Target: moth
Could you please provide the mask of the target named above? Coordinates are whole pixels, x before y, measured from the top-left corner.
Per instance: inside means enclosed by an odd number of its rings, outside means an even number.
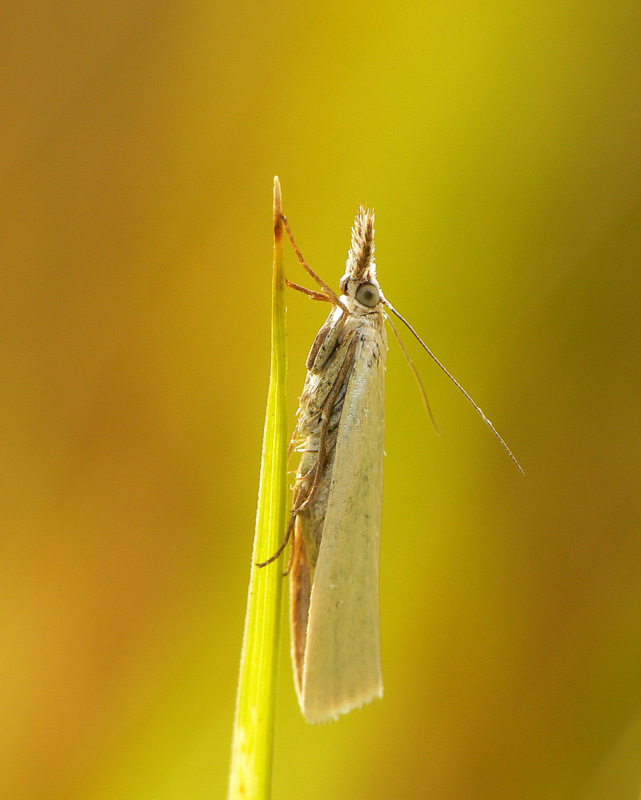
[[[482,412],[383,295],[376,274],[373,212],[360,206],[354,222],[345,272],[340,281],[340,296],[319,278],[302,257],[285,217],[282,221],[301,264],[319,285],[322,291],[311,291],[288,281],[288,285],[316,299],[330,302],[333,307],[315,339],[306,362],[307,372],[290,447],[301,453],[296,475],[289,521],[283,544],[262,567],[277,559],[291,537],[292,546],[289,564],[291,648],[295,686],[301,710],[308,723],[325,722],[383,695],[379,624],[379,557],[382,505],[384,442],[384,377],[387,352],[386,320],[399,337],[387,311],[397,315],[474,406],[516,462],[504,442]],[[417,377],[417,371],[400,343]]]

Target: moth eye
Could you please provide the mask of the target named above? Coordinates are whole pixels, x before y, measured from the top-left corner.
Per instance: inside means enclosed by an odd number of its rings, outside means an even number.
[[[378,288],[373,283],[364,283],[358,287],[355,297],[358,302],[367,307],[372,308],[378,304],[380,299]]]

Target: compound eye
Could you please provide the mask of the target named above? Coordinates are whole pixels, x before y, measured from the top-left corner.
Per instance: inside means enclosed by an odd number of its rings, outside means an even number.
[[[368,282],[359,286],[356,292],[355,299],[361,304],[369,308],[373,308],[380,302],[380,294],[377,286]]]

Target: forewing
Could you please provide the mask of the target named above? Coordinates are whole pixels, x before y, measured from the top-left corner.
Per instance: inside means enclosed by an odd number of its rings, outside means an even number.
[[[308,722],[318,722],[333,718],[382,694],[380,654],[378,585],[384,442],[384,369],[386,345],[382,328],[368,326],[357,334],[359,338],[340,421],[330,495],[312,589],[309,613],[303,681],[302,710]]]

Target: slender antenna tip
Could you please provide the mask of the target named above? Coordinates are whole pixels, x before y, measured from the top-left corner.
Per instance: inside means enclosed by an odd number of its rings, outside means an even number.
[[[431,358],[450,380],[456,386],[477,412],[490,429],[522,475],[525,474],[518,461],[494,426],[481,409],[458,381],[453,376],[425,343],[411,325],[394,307],[391,303],[384,298],[383,303],[387,307],[401,320]]]

